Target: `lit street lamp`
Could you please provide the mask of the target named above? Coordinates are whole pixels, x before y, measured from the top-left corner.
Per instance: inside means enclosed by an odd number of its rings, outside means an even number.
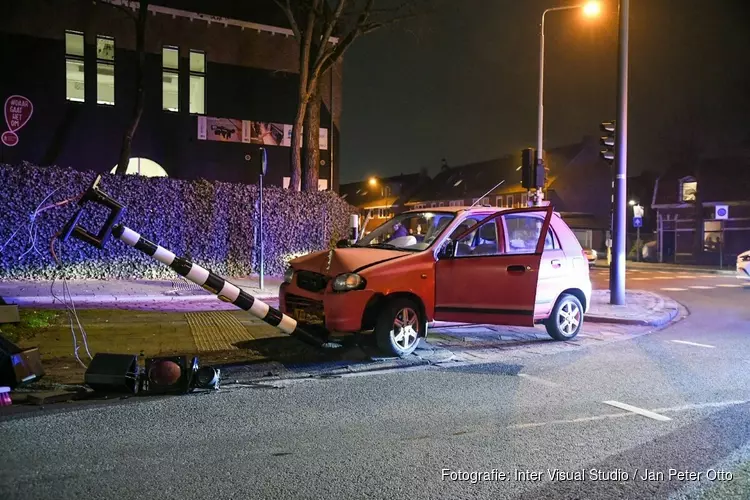
[[[599,15],[601,11],[600,3],[596,1],[591,1],[584,4],[569,6],[552,7],[544,10],[541,17],[540,42],[540,60],[539,83],[538,123],[537,151],[536,164],[537,169],[543,168],[543,122],[544,118],[543,107],[544,79],[545,24],[546,14],[549,12],[566,10],[581,9],[586,17],[595,17]],[[538,192],[535,199],[538,205],[540,198]],[[541,191],[541,187],[537,189]]]

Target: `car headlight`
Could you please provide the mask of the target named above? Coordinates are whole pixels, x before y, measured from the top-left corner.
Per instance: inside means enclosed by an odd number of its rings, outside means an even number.
[[[332,287],[336,291],[345,291],[358,289],[364,286],[365,281],[362,277],[357,274],[347,273],[338,276],[334,279]]]
[[[284,282],[287,283],[291,283],[293,280],[294,272],[294,268],[290,267],[285,271],[284,278]]]

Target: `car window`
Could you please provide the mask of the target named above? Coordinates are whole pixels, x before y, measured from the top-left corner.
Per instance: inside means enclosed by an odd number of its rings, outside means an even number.
[[[543,219],[537,216],[530,214],[511,214],[504,217],[507,232],[506,245],[506,251],[509,253],[519,253],[524,254],[536,252],[536,247],[539,240],[541,229],[543,225]],[[552,249],[556,248],[554,238],[550,230],[546,236],[544,249]]]
[[[497,219],[493,219],[478,227],[456,242],[456,257],[496,255],[500,254],[499,241],[497,229]],[[471,227],[462,228],[462,232]],[[475,226],[478,221],[473,221]],[[454,233],[458,236],[461,233]]]

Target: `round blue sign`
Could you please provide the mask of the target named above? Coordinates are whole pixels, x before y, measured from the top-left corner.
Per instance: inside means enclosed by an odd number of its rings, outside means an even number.
[[[723,217],[727,215],[727,209],[725,208],[719,208],[717,211],[717,215],[721,217]]]

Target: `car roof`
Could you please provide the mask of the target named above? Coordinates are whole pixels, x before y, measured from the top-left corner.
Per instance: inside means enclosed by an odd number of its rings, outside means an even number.
[[[466,212],[484,214],[490,214],[500,212],[513,210],[513,208],[503,207],[495,207],[483,205],[477,205],[472,207],[468,206],[428,207],[408,210],[402,213],[423,212],[438,212],[458,214],[462,212]],[[559,212],[553,212],[555,215],[560,216]],[[546,209],[546,206],[540,207],[540,209]]]

